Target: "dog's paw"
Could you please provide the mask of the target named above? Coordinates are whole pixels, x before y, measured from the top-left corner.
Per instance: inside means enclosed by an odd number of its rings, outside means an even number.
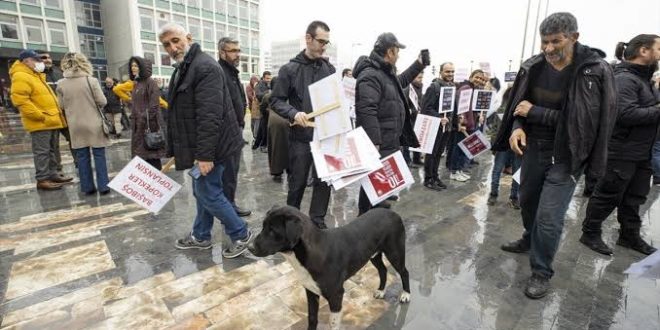
[[[400,297],[399,302],[402,303],[409,303],[411,299],[410,297],[410,293],[406,292],[403,292]]]
[[[383,290],[376,290],[373,295],[375,299],[384,299],[385,295],[385,291]]]

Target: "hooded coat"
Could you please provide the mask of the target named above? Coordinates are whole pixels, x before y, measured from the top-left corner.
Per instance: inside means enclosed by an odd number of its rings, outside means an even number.
[[[570,84],[561,111],[546,111],[547,115],[530,111],[527,118],[514,117],[515,106],[527,98],[530,79],[544,64],[544,54],[536,55],[523,63],[516,77],[501,125],[492,149],[496,151],[505,151],[510,149],[508,138],[516,127],[524,127],[526,121],[548,124],[550,120],[556,124],[554,154],[556,155],[564,150],[570,159],[570,170],[572,175],[580,175],[579,170],[584,168],[588,177],[600,179],[605,173],[609,141],[616,118],[616,94],[612,69],[604,59],[605,55],[602,51],[575,42]]]
[[[59,129],[66,127],[66,121],[60,110],[55,92],[48,85],[45,78],[45,74],[36,72],[17,59],[11,67],[9,71],[11,79],[11,92],[10,96],[13,104],[20,112],[22,122],[25,129],[30,132]]]
[[[131,149],[132,157],[138,156],[144,159],[159,159],[166,156],[166,147],[156,150],[150,150],[146,149],[145,140],[145,134],[148,128],[153,132],[158,131],[164,124],[160,110],[159,100],[160,98],[160,91],[156,82],[151,78],[152,72],[152,64],[149,60],[136,56],[129,59],[129,77],[135,83],[131,95],[131,128],[132,132],[131,141]],[[130,68],[133,61],[137,62],[139,67],[139,73],[137,77],[131,72]]]
[[[406,96],[403,91],[403,87],[407,87],[419,73],[423,71],[424,65],[416,61],[400,75],[396,76],[396,68],[384,61],[382,56],[372,51],[369,57],[363,56],[358,59],[352,73],[356,79],[356,125],[363,127],[373,144],[380,146],[381,154],[388,154],[396,152],[401,146],[418,147],[419,143],[413,129],[412,119]]]
[[[60,106],[66,114],[69,130],[71,146],[72,149],[88,147],[99,148],[110,146],[110,142],[103,132],[101,114],[98,109],[106,105],[106,99],[97,79],[84,72],[67,70],[63,73],[64,78],[56,82],[57,84],[57,94]]]
[[[290,60],[290,62],[281,67],[278,76],[278,80],[275,86],[270,97],[270,105],[272,110],[280,116],[293,123],[295,115],[299,112],[309,113],[313,111],[308,88],[309,85],[335,73],[336,71],[333,65],[328,62],[326,58],[311,59],[306,56],[302,50],[296,57]],[[290,138],[302,142],[311,142],[313,137],[313,128],[309,127],[301,127],[296,125],[291,127]],[[259,94],[259,85],[257,85],[257,98]]]

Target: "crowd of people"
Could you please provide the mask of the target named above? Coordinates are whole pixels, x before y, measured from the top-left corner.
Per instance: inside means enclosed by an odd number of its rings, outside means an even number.
[[[428,51],[421,51],[417,59],[401,72],[397,67],[400,50],[406,48],[392,32],[378,35],[370,54],[358,58],[354,67],[342,70],[342,77],[356,78],[354,126],[362,127],[383,158],[400,150],[411,168],[423,168],[423,186],[437,193],[449,188],[439,175],[443,156],[448,179],[459,183],[471,180],[470,170],[480,163],[467,157],[457,144],[467,136],[480,130],[491,137],[494,157],[488,205],[497,204],[501,175],[520,171],[520,182],[513,180],[507,205],[521,212],[523,237],[500,247],[506,252],[529,253],[532,273],[524,291],[529,298],[537,299],[547,295],[553,273],[552,263],[560,242],[565,214],[579,179],[584,173],[589,185],[584,194],[590,196],[580,242],[599,253],[613,254],[601,237],[601,225],[616,207],[621,228],[617,244],[649,255],[656,250],[641,238],[639,208],[645,202],[652,183],[660,186],[660,102],[658,66],[660,59],[660,36],[643,33],[616,47],[617,64],[606,63],[603,52],[579,42],[577,20],[572,14],[563,12],[550,15],[540,24],[541,52],[522,63],[514,83],[505,88],[499,108],[489,117],[482,111],[440,113],[440,94],[443,87],[456,87],[456,106],[463,90],[500,90],[499,80],[482,69],[473,70],[466,81],[455,81],[455,65],[447,60],[439,66],[439,76],[423,91],[423,70],[432,63]],[[109,77],[103,86],[93,77],[90,63],[81,53],[68,53],[63,57],[60,77],[48,54],[25,49],[11,68],[11,101],[20,111],[25,129],[31,134],[38,189],[59,189],[73,179],[62,174],[59,156],[59,135],[64,135],[69,142],[79,174],[81,193],[109,193],[105,151],[112,137],[120,137],[123,130],[130,130],[132,156],[138,156],[160,170],[162,159],[172,156],[177,170],[190,170],[197,211],[191,231],[174,243],[178,249],[208,249],[212,247],[211,230],[216,217],[233,243],[221,253],[227,258],[240,257],[254,236],[244,218],[252,212],[236,205],[239,166],[244,145],[243,134],[246,111],[251,115],[252,149],[267,153],[271,179],[280,183],[285,175],[288,182],[287,205],[300,208],[306,188],[311,186],[310,220],[318,227],[326,230],[325,218],[333,189],[317,176],[310,147],[313,138],[312,109],[308,86],[337,72],[324,55],[330,40],[330,27],[322,21],[312,21],[305,30],[305,48],[275,74],[267,71],[244,86],[239,79],[240,42],[227,36],[218,41],[218,60],[203,52],[186,28],[174,23],[164,25],[157,37],[176,65],[165,94],[152,74],[150,61],[137,55],[128,59],[129,80],[122,83]],[[440,117],[440,127],[431,153],[423,155],[408,149],[420,146],[413,127],[418,114]],[[359,215],[374,207],[391,207],[389,200],[373,206],[362,188],[359,195],[358,210]],[[153,132],[163,133],[163,143],[153,143]],[[92,157],[96,174],[96,184],[92,175]]]

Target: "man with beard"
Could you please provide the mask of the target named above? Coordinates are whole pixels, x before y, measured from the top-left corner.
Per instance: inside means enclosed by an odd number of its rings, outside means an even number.
[[[605,173],[608,142],[616,116],[614,81],[611,66],[602,58],[606,55],[599,50],[588,47],[578,42],[577,21],[571,13],[559,12],[549,16],[540,24],[541,46],[542,54],[535,55],[523,63],[514,83],[506,111],[493,148],[497,152],[510,148],[522,157],[520,195],[521,213],[525,230],[521,239],[506,244],[501,247],[505,252],[522,253],[529,251],[532,274],[524,291],[526,296],[532,299],[539,299],[549,293],[550,285],[549,281],[553,274],[552,263],[560,242],[566,212],[581,172],[600,177]]]
[[[245,124],[244,120],[247,101],[239,75],[238,67],[240,63],[240,55],[241,51],[238,40],[227,37],[222,37],[218,43],[219,63],[222,67],[231,100],[241,131],[244,129]],[[235,155],[230,156],[225,165],[225,170],[223,174],[224,192],[230,202],[239,216],[243,217],[251,215],[251,210],[243,209],[236,205],[235,199],[242,149],[239,149]]]

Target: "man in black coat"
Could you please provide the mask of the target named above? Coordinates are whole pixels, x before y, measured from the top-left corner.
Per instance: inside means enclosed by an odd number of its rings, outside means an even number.
[[[378,37],[373,49],[369,56],[361,56],[357,61],[353,70],[353,74],[356,79],[356,125],[363,127],[373,144],[378,148],[381,158],[399,151],[401,146],[418,147],[419,143],[414,132],[408,103],[402,89],[409,85],[412,81],[429,63],[423,63],[421,53],[416,61],[401,74],[397,76],[396,63],[399,56],[399,50],[405,48],[392,33],[383,33]],[[367,212],[372,206],[363,189],[361,187],[358,205],[360,214]]]
[[[604,53],[578,43],[577,21],[571,13],[562,12],[549,15],[540,26],[542,53],[524,62],[516,78],[493,149],[497,151],[506,151],[509,147],[522,157],[520,196],[521,213],[525,230],[522,239],[501,246],[504,251],[519,253],[529,251],[532,274],[525,288],[525,293],[529,298],[537,299],[546,295],[550,288],[549,280],[553,275],[552,262],[560,242],[565,215],[579,177],[583,171],[598,178],[604,174],[607,157],[607,145],[616,116],[614,82],[611,67],[603,59]]]
[[[223,37],[218,41],[219,64],[221,65],[237,121],[242,131],[245,125],[244,119],[247,102],[243,86],[240,80],[238,68],[240,61],[240,55],[241,51],[238,40],[227,37]],[[225,164],[226,166],[223,176],[224,190],[225,194],[239,216],[245,217],[251,214],[250,210],[240,208],[235,204],[235,199],[242,149],[239,149],[235,155],[231,156]]]
[[[420,113],[423,99],[423,71],[415,77],[409,86],[403,88],[403,91],[406,98],[411,116],[411,120],[414,127],[418,113]],[[409,147],[403,146],[402,148],[403,156],[410,168],[419,168],[419,166],[424,164],[421,161],[421,152],[412,152],[412,159],[410,154]]]
[[[287,204],[299,209],[303,196],[310,168],[314,176],[312,198],[309,213],[310,217],[319,228],[327,228],[324,221],[329,201],[331,190],[330,186],[318,179],[313,163],[310,144],[313,137],[313,130],[310,126],[307,114],[313,111],[308,88],[311,84],[335,73],[335,69],[323,55],[329,43],[329,28],[326,23],[319,21],[314,21],[308,25],[306,33],[306,49],[302,51],[280,69],[277,83],[270,97],[271,107],[273,111],[293,124],[289,137],[289,163]]]
[[[256,132],[255,139],[253,143],[252,149],[255,150],[258,148],[263,152],[267,152],[268,138],[268,130],[269,112],[266,110],[268,105],[263,106],[265,107],[259,107],[266,111],[260,111],[261,117],[260,122],[258,126],[258,132]],[[272,76],[270,71],[264,71],[262,75],[262,79],[257,83],[255,90],[255,95],[260,103],[261,104],[265,95],[271,91],[271,84]]]
[[[617,119],[609,145],[606,173],[598,182],[588,204],[582,230],[581,242],[594,251],[607,255],[614,253],[603,241],[601,235],[601,227],[606,218],[617,208],[617,219],[621,225],[619,237],[615,244],[633,249],[648,256],[657,250],[640,237],[641,220],[639,214],[639,207],[645,203],[650,189],[649,183],[652,176],[651,158],[653,146],[656,140],[660,122],[660,96],[652,85],[651,78],[660,58],[660,36],[650,34],[642,34],[632,39],[628,44],[620,43],[617,49],[617,56],[622,62],[615,67],[614,71],[617,93]]]
[[[214,218],[218,218],[224,226],[226,233],[234,243],[232,247],[223,250],[222,255],[226,258],[235,258],[243,253],[254,236],[244,220],[240,218],[224,194],[222,177],[226,162],[242,148],[243,142],[225,77],[219,64],[211,57],[203,52],[198,44],[192,42],[192,36],[181,26],[174,23],[164,25],[159,33],[159,39],[163,47],[176,62],[175,69],[170,80],[169,112],[167,135],[168,157],[174,157],[177,170],[191,169],[189,173],[192,178],[192,187],[197,206],[197,213],[192,231],[184,238],[177,240],[175,246],[179,249],[208,249],[212,247],[211,234]]]

